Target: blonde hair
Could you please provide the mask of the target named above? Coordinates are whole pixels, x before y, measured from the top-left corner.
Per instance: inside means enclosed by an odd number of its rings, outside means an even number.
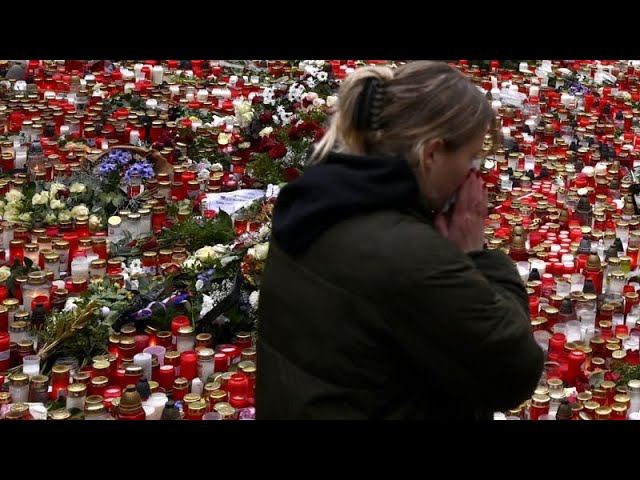
[[[375,154],[382,155],[404,155],[412,166],[419,160],[424,143],[440,137],[448,149],[453,151],[490,127],[496,140],[495,115],[488,101],[479,89],[458,70],[443,62],[433,61],[414,61],[400,66],[394,70],[386,66],[370,66],[358,68],[345,78],[338,91],[338,105],[324,136],[316,145],[308,161],[309,165],[323,162],[331,151],[359,155]],[[376,105],[373,112],[375,119],[371,128],[364,128],[355,120],[363,111],[371,115],[372,111],[361,103],[370,101],[370,95],[362,92],[370,90],[372,81],[379,85],[380,106]]]

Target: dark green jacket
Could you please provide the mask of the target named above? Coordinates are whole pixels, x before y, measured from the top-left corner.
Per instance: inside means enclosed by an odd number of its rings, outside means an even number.
[[[274,220],[274,232],[261,286],[257,362],[256,409],[257,419],[463,419],[486,418],[491,412],[516,407],[533,393],[542,372],[543,356],[531,333],[526,292],[512,261],[498,250],[465,254],[440,235],[425,217],[412,213],[399,202],[388,201],[394,208],[363,209],[329,224],[300,248],[288,237],[305,237],[303,231],[277,229],[278,208]],[[280,213],[282,224],[292,210],[285,196]],[[289,190],[298,202],[307,197],[295,189]],[[325,215],[316,215],[317,222],[323,223]]]

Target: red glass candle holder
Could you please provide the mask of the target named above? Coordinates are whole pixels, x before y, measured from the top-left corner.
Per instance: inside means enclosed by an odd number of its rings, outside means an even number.
[[[182,351],[180,358],[180,372],[181,376],[186,378],[190,381],[194,379],[197,375],[197,353],[194,351]]]

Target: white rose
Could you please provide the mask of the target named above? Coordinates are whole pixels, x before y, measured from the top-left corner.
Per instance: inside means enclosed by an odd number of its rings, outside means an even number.
[[[96,229],[100,227],[101,225],[101,221],[99,217],[95,215],[91,215],[89,218],[89,227],[93,229]]]
[[[198,260],[203,261],[204,261],[209,258],[213,259],[217,259],[219,255],[218,254],[214,249],[213,247],[209,246],[205,246],[195,252],[195,255]]]
[[[74,207],[71,211],[72,218],[76,218],[89,215],[89,210],[86,206],[82,204],[83,205],[78,205]]]
[[[27,212],[20,214],[18,218],[20,219],[19,220],[26,223],[31,222],[31,214],[28,212]]]
[[[258,244],[254,246],[254,257],[255,259],[260,261],[266,259],[268,252],[269,248],[269,244],[268,242],[266,243]]]
[[[270,135],[273,131],[273,127],[267,126],[260,131],[259,134],[260,137],[265,137]]]
[[[64,210],[58,213],[58,221],[62,222],[64,221],[68,221],[72,220],[72,217],[69,211],[68,210]]]
[[[24,198],[23,194],[19,190],[13,189],[10,190],[10,191],[5,194],[5,200],[10,203],[14,202],[18,202],[22,200]]]
[[[44,204],[48,203],[48,199],[47,198],[43,198],[39,193],[37,193],[33,195],[32,200],[32,204],[35,205]]]
[[[65,207],[65,203],[60,200],[55,198],[50,201],[50,207],[52,210],[61,209]]]
[[[85,185],[78,182],[74,182],[70,187],[69,191],[72,193],[82,193],[86,190],[86,186]]]
[[[48,213],[44,219],[44,222],[49,225],[54,224],[57,222],[57,218],[56,214],[52,213]]]
[[[227,133],[223,132],[220,132],[217,140],[219,145],[227,145],[229,142],[231,138],[231,135]]]
[[[66,189],[65,185],[57,182],[55,182],[50,185],[49,191],[50,195],[50,198],[54,198],[57,194],[58,191]]]
[[[338,98],[337,96],[327,96],[326,100],[326,104],[328,108],[331,108],[337,104]]]
[[[2,266],[1,268],[0,266],[0,282],[4,282],[10,277],[11,273],[11,272],[10,268],[6,266]]]

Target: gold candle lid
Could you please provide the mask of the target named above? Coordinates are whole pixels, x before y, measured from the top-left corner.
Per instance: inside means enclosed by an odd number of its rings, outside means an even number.
[[[66,420],[70,418],[71,414],[69,410],[62,408],[64,409],[58,409],[48,412],[48,418],[51,420]]]

